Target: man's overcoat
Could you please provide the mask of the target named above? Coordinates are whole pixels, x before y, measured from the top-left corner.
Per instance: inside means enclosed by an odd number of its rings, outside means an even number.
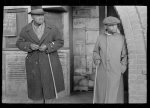
[[[31,22],[23,28],[18,39],[16,43],[16,45],[19,49],[23,51],[28,52],[27,56],[25,60],[26,72],[27,76],[28,96],[29,98],[34,100],[43,99],[48,99],[55,98],[56,96],[54,88],[54,83],[52,78],[52,74],[49,62],[48,55],[49,53],[52,66],[53,73],[54,75],[54,79],[56,86],[57,93],[63,90],[64,90],[64,82],[62,69],[61,65],[57,51],[59,48],[63,46],[64,42],[60,33],[56,27],[52,25],[47,25],[49,24],[45,23],[45,27],[44,32],[40,40],[39,40],[37,36],[33,30],[32,26],[32,22]],[[32,43],[39,45],[44,44],[48,47],[46,51],[42,52],[38,50],[35,51],[31,50],[30,45]]]

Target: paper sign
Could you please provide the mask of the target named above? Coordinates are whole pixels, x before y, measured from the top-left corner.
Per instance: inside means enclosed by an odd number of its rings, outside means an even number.
[[[3,27],[3,35],[6,36],[16,36],[16,29],[17,31],[16,26],[16,13],[4,13]]]

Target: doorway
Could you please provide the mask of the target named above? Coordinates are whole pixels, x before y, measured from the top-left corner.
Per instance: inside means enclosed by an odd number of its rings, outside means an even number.
[[[124,103],[128,103],[128,66],[127,64],[127,69],[123,75],[123,79],[124,89]],[[113,6],[107,6],[107,16],[113,16],[119,18],[121,20],[117,12]],[[118,28],[119,28],[120,33],[124,36],[125,36],[123,28],[122,23],[121,23]],[[127,56],[128,54],[128,48],[127,50]],[[126,43],[126,45],[127,45],[127,44]],[[127,48],[127,47],[126,46],[126,48]],[[128,61],[128,60],[127,59],[127,61]]]

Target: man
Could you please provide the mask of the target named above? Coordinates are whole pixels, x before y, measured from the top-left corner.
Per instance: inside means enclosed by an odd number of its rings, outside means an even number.
[[[115,17],[109,16],[104,19],[103,22],[105,26],[105,32],[98,37],[93,53],[93,60],[97,68],[95,79],[94,96],[93,103],[123,103],[123,85],[122,74],[125,72],[127,63],[127,58],[125,44],[124,36],[122,36],[119,32],[118,34],[118,29],[117,25],[121,22],[120,21],[119,19]]]
[[[48,25],[44,19],[44,15],[45,13],[42,8],[41,6],[31,6],[31,11],[30,13],[33,20],[32,22],[25,26],[22,30],[18,39],[16,43],[16,45],[19,49],[23,51],[28,52],[25,63],[26,67],[27,80],[28,92],[28,97],[33,100],[37,102],[46,101],[48,102],[50,98],[51,99],[56,98],[58,92],[64,90],[64,82],[62,69],[57,51],[57,50],[63,46],[64,42],[60,33],[56,27],[51,25]]]

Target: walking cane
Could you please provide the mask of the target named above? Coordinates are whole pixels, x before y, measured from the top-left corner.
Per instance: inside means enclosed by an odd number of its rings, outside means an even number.
[[[96,70],[95,74],[94,87],[94,91],[93,104],[95,103],[96,90],[96,85],[97,73],[98,65],[96,65]]]
[[[51,70],[53,82],[54,82],[54,88],[56,96],[56,100],[58,98],[56,88],[55,82],[54,78],[53,71],[50,58],[50,55],[48,53],[48,57]]]

